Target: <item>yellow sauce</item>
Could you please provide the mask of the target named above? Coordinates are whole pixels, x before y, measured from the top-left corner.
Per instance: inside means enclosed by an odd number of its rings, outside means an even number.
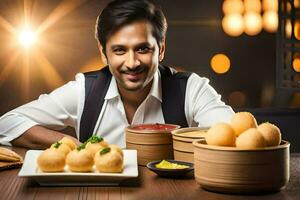
[[[162,160],[161,162],[155,165],[156,168],[165,169],[182,169],[189,168],[189,166],[185,165],[183,165],[175,163],[169,162],[165,160]]]

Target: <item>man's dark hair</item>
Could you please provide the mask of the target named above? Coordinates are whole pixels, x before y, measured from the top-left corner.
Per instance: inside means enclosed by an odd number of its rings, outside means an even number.
[[[104,54],[105,53],[106,43],[110,36],[116,31],[123,26],[139,20],[144,20],[148,22],[152,25],[153,29],[153,35],[159,45],[165,37],[167,28],[167,24],[166,19],[160,7],[159,7],[149,0],[116,0],[109,3],[104,9],[98,17],[96,23],[96,28],[95,37],[102,46]]]

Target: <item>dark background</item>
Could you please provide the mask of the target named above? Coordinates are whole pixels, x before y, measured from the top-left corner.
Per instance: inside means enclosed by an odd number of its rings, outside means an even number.
[[[195,72],[210,79],[210,84],[221,94],[224,101],[235,109],[278,107],[297,107],[297,103],[293,101],[291,95],[281,95],[275,87],[276,57],[276,33],[270,33],[263,31],[255,36],[242,35],[238,37],[231,37],[222,32],[221,21],[223,16],[221,0],[206,1],[202,0],[157,0],[165,13],[169,24],[167,36],[167,46],[164,64]],[[15,43],[15,36],[8,32],[4,27],[0,25],[0,115],[20,105],[37,98],[42,93],[47,93],[67,82],[74,79],[75,73],[96,69],[102,65],[94,35],[94,26],[96,18],[101,10],[109,1],[105,0],[73,0],[66,4],[70,6],[78,4],[78,6],[66,14],[61,16],[56,22],[40,35],[40,43],[26,52]],[[16,28],[21,24],[24,17],[24,7],[28,10],[26,15],[30,20],[34,27],[38,27],[49,16],[58,10],[69,1],[51,0],[53,1],[37,0],[33,1],[3,0],[0,3],[0,20],[4,19]],[[217,53],[224,53],[231,59],[231,69],[225,74],[219,75],[212,71],[209,60]],[[20,52],[13,61],[15,52]],[[241,93],[242,97],[234,96]],[[66,5],[62,10],[68,10]]]

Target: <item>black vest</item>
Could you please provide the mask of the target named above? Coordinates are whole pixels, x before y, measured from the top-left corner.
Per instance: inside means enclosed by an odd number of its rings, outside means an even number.
[[[83,142],[87,140],[92,135],[97,121],[102,108],[107,91],[109,87],[112,75],[110,72],[108,67],[104,67],[103,69],[96,71],[89,72],[85,73],[85,102],[81,118],[80,127],[80,141]],[[176,124],[182,127],[188,127],[184,109],[185,101],[185,96],[186,86],[188,78],[191,74],[190,72],[176,72],[174,69],[160,65],[159,68],[161,75],[162,97],[162,110],[165,122],[169,124]]]

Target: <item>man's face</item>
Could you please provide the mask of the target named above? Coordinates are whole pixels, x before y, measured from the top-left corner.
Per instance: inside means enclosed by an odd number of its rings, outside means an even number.
[[[131,91],[137,91],[142,89],[146,86],[151,82],[159,64],[159,60],[163,57],[164,46],[160,49],[156,40],[152,34],[152,27],[149,23],[142,21],[138,21],[124,26],[111,35],[107,42],[106,47],[106,56],[110,71],[116,79],[119,89],[123,89]]]

